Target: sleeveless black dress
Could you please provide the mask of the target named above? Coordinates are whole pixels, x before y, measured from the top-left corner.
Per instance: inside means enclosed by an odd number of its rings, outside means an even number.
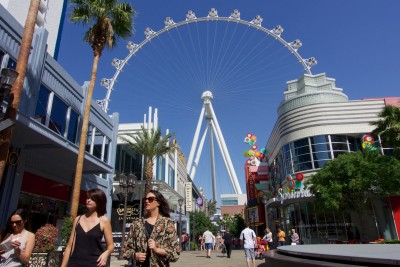
[[[99,223],[87,232],[86,233],[79,223],[76,227],[76,232],[75,247],[73,252],[69,260],[68,267],[96,267],[98,257],[102,254],[104,250],[102,246],[101,241],[103,237],[103,233],[100,227],[100,223]]]

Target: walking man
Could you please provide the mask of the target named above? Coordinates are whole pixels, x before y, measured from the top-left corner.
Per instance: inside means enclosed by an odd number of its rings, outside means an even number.
[[[233,243],[233,239],[232,234],[230,234],[228,229],[227,229],[222,238],[223,238],[223,242],[226,248],[227,256],[227,258],[230,258],[232,250]]]
[[[255,232],[251,229],[249,227],[249,223],[246,223],[246,228],[241,232],[240,237],[241,243],[244,247],[247,266],[248,267],[250,267],[250,260],[252,260],[253,266],[254,267],[256,266],[255,261],[255,251],[254,251],[256,240],[256,236]]]
[[[203,234],[204,243],[205,243],[206,256],[207,258],[211,258],[211,251],[213,247],[213,241],[215,240],[215,236],[207,229]]]

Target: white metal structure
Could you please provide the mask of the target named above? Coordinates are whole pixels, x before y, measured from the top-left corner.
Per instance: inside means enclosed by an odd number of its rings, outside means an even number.
[[[301,41],[297,39],[291,42],[285,41],[281,36],[284,30],[282,26],[279,25],[270,30],[261,26],[263,20],[260,15],[255,16],[251,21],[241,20],[239,10],[235,9],[229,17],[219,17],[216,9],[211,7],[207,17],[197,18],[194,12],[190,9],[186,14],[186,20],[176,23],[174,22],[172,18],[168,17],[164,20],[165,27],[157,32],[148,27],[144,31],[146,38],[145,40],[138,44],[129,41],[126,48],[130,51],[124,60],[113,58],[112,65],[117,69],[112,79],[104,78],[100,81],[102,86],[106,87],[107,91],[105,99],[101,100],[97,100],[97,102],[106,113],[108,110],[108,105],[113,88],[116,81],[123,68],[127,63],[131,57],[154,38],[174,28],[191,23],[213,21],[223,21],[240,23],[261,31],[274,38],[290,51],[297,58],[307,74],[311,74],[311,67],[318,63],[314,56],[307,59],[303,59],[298,52],[298,50],[302,45]]]
[[[261,16],[257,15],[251,21],[241,20],[239,10],[235,9],[229,17],[219,17],[216,9],[212,7],[206,17],[197,18],[194,12],[190,10],[186,13],[186,20],[176,23],[169,16],[164,20],[165,27],[159,31],[155,31],[148,27],[144,31],[146,38],[141,43],[137,44],[130,41],[127,45],[129,52],[125,59],[121,59],[113,58],[112,65],[117,69],[114,75],[111,79],[103,78],[100,85],[106,87],[107,91],[105,99],[96,101],[106,113],[110,99],[111,93],[119,75],[131,57],[154,38],[175,28],[192,23],[214,21],[221,21],[239,23],[261,31],[278,41],[294,55],[302,66],[307,74],[311,74],[311,67],[317,64],[317,60],[313,57],[304,60],[297,51],[302,45],[301,41],[297,39],[291,42],[285,41],[281,36],[284,30],[280,24],[272,29],[264,28],[261,24],[263,20]],[[236,194],[243,194],[240,186],[227,149],[225,141],[211,103],[213,96],[209,90],[202,93],[202,99],[204,102],[200,115],[193,141],[188,161],[187,168],[188,173],[193,180],[198,166],[205,139],[209,130],[210,141],[213,199],[216,200],[216,187],[213,134],[215,134],[222,156]],[[198,144],[203,118],[207,120],[207,124],[199,144]]]
[[[187,170],[193,181],[198,166],[204,143],[204,141],[208,131],[209,131],[210,143],[210,153],[212,181],[213,200],[216,200],[216,184],[215,167],[213,133],[214,133],[218,144],[233,187],[236,194],[243,194],[235,171],[221,130],[216,116],[211,103],[213,96],[212,92],[208,91],[204,91],[201,97],[204,102],[200,115],[193,140],[187,164]],[[201,132],[203,118],[207,120],[207,124],[199,144],[198,143],[200,130]],[[195,153],[196,153],[196,157],[194,158]]]

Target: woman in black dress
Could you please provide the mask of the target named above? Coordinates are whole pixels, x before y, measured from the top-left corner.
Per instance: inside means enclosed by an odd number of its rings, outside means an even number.
[[[106,265],[109,255],[114,251],[114,246],[110,220],[105,216],[106,212],[106,204],[107,200],[103,191],[99,189],[93,189],[87,192],[88,194],[86,202],[87,212],[83,215],[77,217],[74,222],[73,230],[70,236],[69,241],[66,247],[61,267],[100,267]],[[101,242],[104,235],[107,246],[105,250],[103,248]]]

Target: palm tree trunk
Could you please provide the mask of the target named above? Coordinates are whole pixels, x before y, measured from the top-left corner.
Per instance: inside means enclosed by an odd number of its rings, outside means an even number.
[[[86,98],[83,120],[80,139],[78,156],[77,160],[73,190],[71,209],[71,219],[74,220],[77,215],[78,208],[80,195],[80,191],[82,178],[83,167],[87,137],[88,128],[92,98],[97,72],[98,63],[100,58],[100,53],[95,53],[94,59],[93,63],[92,68],[91,78]]]
[[[153,176],[153,161],[152,159],[148,159],[146,160],[145,173],[146,181],[145,190],[145,194],[147,195],[151,189],[151,183]]]
[[[22,38],[16,68],[16,70],[19,74],[11,90],[9,102],[5,116],[14,120],[16,119],[17,111],[18,111],[21,93],[23,89],[24,80],[26,75],[26,70],[29,57],[35,26],[36,19],[39,8],[40,0],[31,0]],[[13,126],[6,129],[0,133],[0,185],[1,185],[9,148],[13,134]]]

